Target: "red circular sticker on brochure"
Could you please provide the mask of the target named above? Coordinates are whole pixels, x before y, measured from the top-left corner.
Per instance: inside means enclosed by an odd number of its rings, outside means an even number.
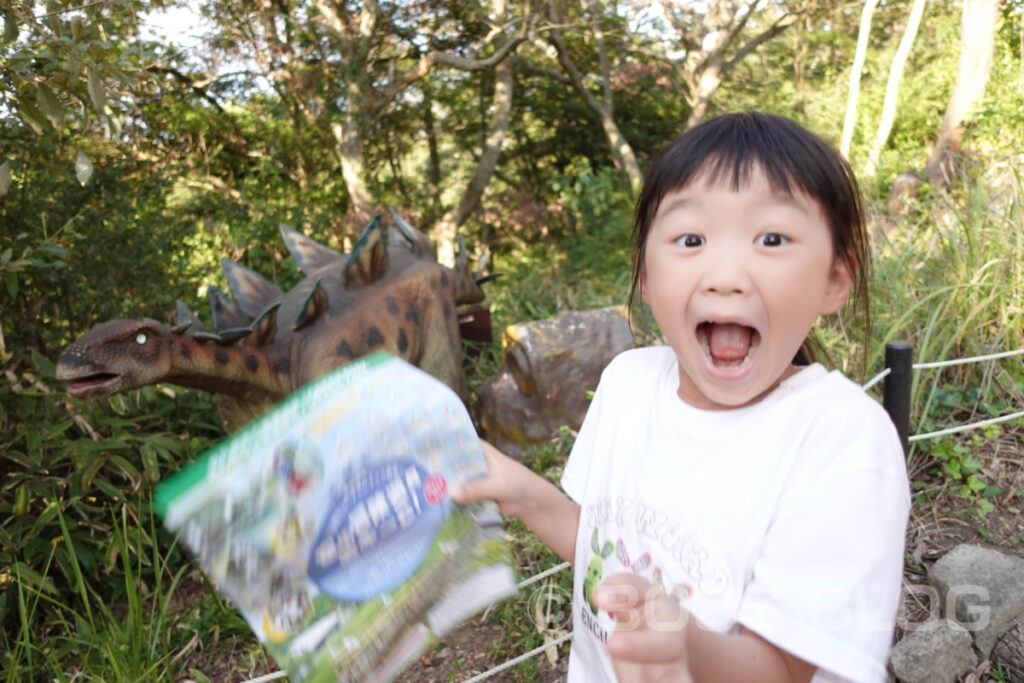
[[[443,501],[446,493],[446,482],[442,474],[432,474],[425,480],[423,491],[425,499],[430,503],[436,505]]]

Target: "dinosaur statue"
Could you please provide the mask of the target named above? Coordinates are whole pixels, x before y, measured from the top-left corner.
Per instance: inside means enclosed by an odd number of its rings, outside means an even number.
[[[366,228],[349,255],[343,255],[284,225],[280,228],[290,254],[306,277],[286,293],[249,268],[227,259],[221,261],[234,301],[212,285],[208,291],[214,331],[209,333],[196,314],[179,301],[174,328],[150,319],[118,319],[98,324],[67,346],[57,361],[57,379],[66,382],[69,395],[97,399],[150,384],[166,382],[218,393],[218,410],[224,427],[231,432],[301,386],[352,359],[383,348],[434,375],[466,399],[456,306],[483,300],[481,285],[469,272],[463,253],[454,271],[437,263],[428,239],[391,210],[396,228],[385,230],[378,214]]]

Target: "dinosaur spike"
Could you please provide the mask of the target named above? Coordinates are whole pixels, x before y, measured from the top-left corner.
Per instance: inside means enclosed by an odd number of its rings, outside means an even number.
[[[221,264],[231,290],[241,310],[252,318],[265,310],[267,306],[281,299],[283,294],[279,288],[261,275],[248,268],[228,259],[221,259]]]
[[[219,289],[211,284],[208,288],[208,297],[214,329],[221,334],[229,330],[234,330],[240,328],[247,328],[252,322],[252,317],[244,312]]]
[[[190,310],[186,304],[180,300],[176,300],[176,321],[175,326],[172,330],[173,334],[178,335],[190,329],[196,332],[201,332],[205,331],[205,326],[196,314]]]
[[[406,240],[403,234],[392,226],[389,226],[387,232],[389,245],[408,244],[411,250],[414,246]]]
[[[387,273],[389,266],[389,259],[386,242],[386,234],[382,227],[379,214],[377,214],[364,230],[353,249],[344,269],[343,281],[346,288],[353,289],[362,287],[377,281]]]
[[[282,224],[279,227],[287,248],[293,259],[303,273],[309,274],[325,266],[341,259],[343,255],[336,251],[311,239],[286,225]]]
[[[192,335],[193,338],[198,341],[205,341],[220,342],[222,338],[219,334],[207,332],[208,331],[200,331],[202,332],[197,332]]]
[[[493,273],[485,275],[474,278],[477,285],[482,285],[497,279],[503,275],[503,273]]]
[[[436,252],[431,242],[425,235],[403,219],[394,208],[389,208],[390,213],[395,223],[402,235],[410,245],[413,252],[418,255],[426,255],[433,256],[436,260]]]
[[[249,335],[251,331],[249,328],[234,328],[218,332],[218,337],[215,341],[219,344],[224,345],[229,345]]]
[[[240,339],[239,344],[243,346],[258,348],[266,346],[274,337],[276,333],[276,316],[281,304],[278,302],[267,308],[252,325],[248,335]]]
[[[299,313],[295,321],[292,325],[292,330],[296,331],[299,330],[315,321],[328,307],[328,296],[321,284],[321,279],[317,278],[312,287],[308,295],[301,304]]]

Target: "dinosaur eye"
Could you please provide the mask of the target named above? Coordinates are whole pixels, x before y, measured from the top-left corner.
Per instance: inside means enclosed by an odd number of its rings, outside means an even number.
[[[144,345],[148,340],[147,334],[141,332],[135,338],[136,342],[140,345]]]

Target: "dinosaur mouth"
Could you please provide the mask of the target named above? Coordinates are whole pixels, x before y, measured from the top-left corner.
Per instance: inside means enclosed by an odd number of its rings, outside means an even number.
[[[98,373],[69,381],[66,388],[67,392],[74,396],[86,396],[99,394],[100,395],[104,394],[109,387],[114,384],[119,377],[119,375],[108,373]]]

